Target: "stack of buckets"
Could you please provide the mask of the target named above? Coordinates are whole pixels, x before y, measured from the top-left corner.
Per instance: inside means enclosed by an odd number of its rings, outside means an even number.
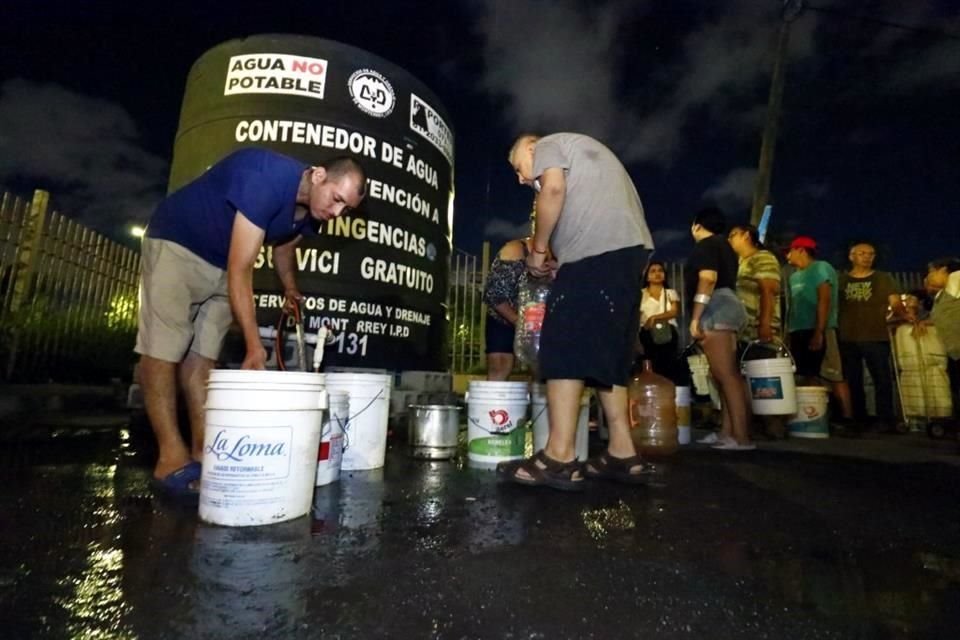
[[[354,373],[315,373],[236,370],[214,370],[210,375],[207,390],[206,423],[199,509],[201,520],[227,526],[250,526],[288,521],[309,513],[314,487],[339,480],[339,471],[382,468],[385,457],[391,376],[384,374]]]

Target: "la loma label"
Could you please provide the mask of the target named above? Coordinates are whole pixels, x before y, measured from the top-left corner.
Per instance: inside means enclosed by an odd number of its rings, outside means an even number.
[[[286,456],[288,450],[286,441],[269,441],[261,442],[253,440],[249,435],[244,435],[234,440],[229,437],[228,430],[222,429],[215,436],[212,443],[205,447],[205,453],[214,455],[218,461],[226,461],[243,462],[249,458],[277,458]]]

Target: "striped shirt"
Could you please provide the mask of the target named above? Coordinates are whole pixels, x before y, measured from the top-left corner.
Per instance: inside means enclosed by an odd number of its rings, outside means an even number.
[[[748,320],[746,327],[740,332],[739,337],[740,341],[753,341],[757,339],[760,313],[760,300],[761,296],[760,279],[774,279],[777,283],[781,283],[780,266],[775,256],[767,250],[759,250],[749,257],[740,260],[737,275],[737,295],[746,309]],[[775,296],[771,323],[775,336],[780,337],[781,318],[779,298]]]

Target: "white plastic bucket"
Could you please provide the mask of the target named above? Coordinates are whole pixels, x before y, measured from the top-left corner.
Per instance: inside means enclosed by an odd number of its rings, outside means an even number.
[[[749,351],[758,345],[768,350],[770,348],[758,342],[752,342],[746,348],[741,359],[741,370],[746,377],[751,400],[752,412],[757,415],[792,415],[798,411],[794,375],[796,366],[786,347],[781,343],[777,345],[777,351],[772,352],[776,357],[752,360],[745,360]]]
[[[522,458],[525,450],[527,429],[522,428],[528,410],[529,396],[526,382],[470,381],[467,394],[468,414],[468,461],[471,467],[491,468],[499,462]]]
[[[323,411],[327,403],[323,374],[295,372],[233,370],[215,370],[210,373],[207,389],[205,438],[199,505],[199,515],[202,520],[226,526],[247,526],[269,524],[295,519],[308,513],[312,500]]]
[[[549,423],[547,393],[546,385],[533,383],[531,387],[531,413],[533,425],[533,446],[535,452],[545,448],[549,435]],[[585,461],[588,456],[589,432],[588,420],[589,414],[589,392],[585,392],[581,397],[575,444],[575,455],[581,461]]]
[[[692,395],[690,387],[686,386],[677,386],[675,392],[675,399],[677,420],[678,442],[681,445],[689,444],[691,440],[691,411]]]
[[[318,454],[318,459],[315,486],[322,486],[339,480],[343,454],[344,433],[349,419],[349,393],[342,391],[328,392],[329,397],[328,410],[325,414],[321,429],[321,439]]]
[[[384,464],[386,450],[392,376],[387,374],[337,372],[326,374],[327,391],[346,391],[349,395],[349,418],[347,422],[343,446],[342,470],[363,470],[381,468]]]
[[[687,360],[690,371],[694,389],[697,395],[704,396],[709,395],[714,407],[719,409],[721,405],[718,389],[710,373],[709,363],[706,355],[702,353],[696,353],[687,357]]]
[[[796,389],[797,404],[798,410],[788,424],[789,433],[790,437],[807,438],[829,438],[828,405],[828,392],[826,388],[818,386],[801,386]]]
[[[697,395],[705,396],[709,394],[710,377],[708,360],[705,354],[697,353],[687,357],[687,361],[692,377],[692,382]]]

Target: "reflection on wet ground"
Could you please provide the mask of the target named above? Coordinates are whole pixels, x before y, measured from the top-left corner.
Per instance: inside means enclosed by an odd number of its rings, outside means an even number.
[[[938,464],[898,464],[770,451],[741,456],[694,450],[659,465],[647,488],[592,484],[582,496],[496,485],[493,473],[465,468],[462,463],[409,460],[402,446],[391,448],[386,469],[345,474],[340,483],[317,489],[311,517],[268,527],[229,529],[198,523],[195,507],[157,501],[149,490],[150,450],[125,432],[91,431],[77,436],[4,444],[0,452],[0,613],[4,638],[294,638],[542,638],[700,637],[719,638],[953,638],[960,627],[960,467]]]

